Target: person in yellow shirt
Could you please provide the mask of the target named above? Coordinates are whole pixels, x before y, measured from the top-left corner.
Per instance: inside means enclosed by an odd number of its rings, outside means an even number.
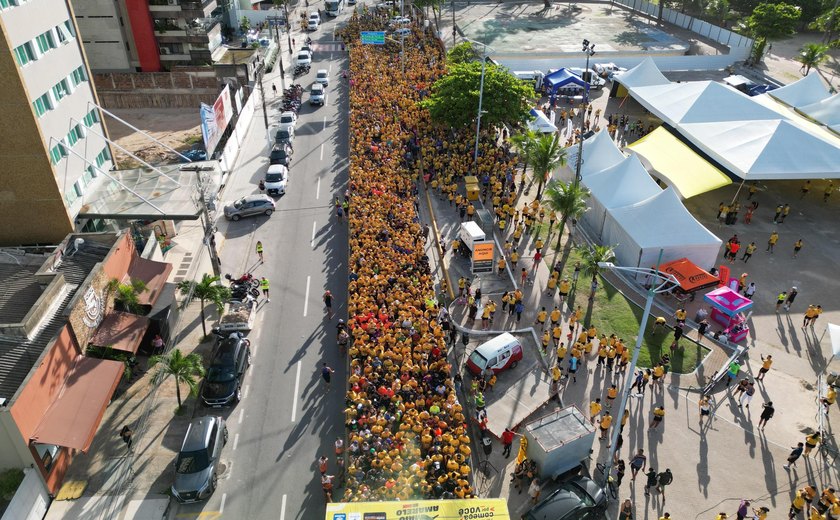
[[[617,385],[612,384],[610,388],[608,389],[607,394],[607,409],[611,409],[612,405],[617,397],[618,393]]]
[[[652,429],[656,429],[663,420],[665,415],[665,409],[661,406],[657,406],[653,411],[653,417],[651,423],[649,427]]]
[[[595,424],[596,417],[598,416],[602,409],[601,401],[600,398],[596,398],[595,400],[591,402],[589,406],[590,416],[590,420],[592,424]]]
[[[552,330],[552,334],[554,341],[555,346],[561,344],[562,330],[562,328],[559,324],[554,326]]]
[[[653,383],[659,383],[660,385],[664,384],[662,379],[664,375],[665,371],[664,367],[660,364],[657,364],[653,369],[652,377]]]
[[[560,365],[564,360],[567,352],[567,348],[563,342],[560,342],[556,352],[557,360],[557,364]]]
[[[552,326],[556,326],[560,324],[560,319],[561,321],[562,314],[558,306],[555,306],[551,312],[550,317]]]
[[[548,314],[544,307],[542,307],[540,311],[538,313],[535,322],[535,324],[539,324],[541,328],[541,332],[545,327],[546,320],[547,318],[547,314]]]
[[[763,381],[766,374],[770,369],[772,365],[773,361],[772,356],[768,354],[767,356],[761,355],[762,367],[759,371],[759,375],[756,377],[756,381]]]
[[[571,289],[571,285],[568,279],[564,278],[559,285],[559,289],[560,303],[562,304],[564,300],[568,295]]]
[[[833,386],[829,386],[826,395],[821,400],[821,401],[825,408],[825,412],[828,413],[831,406],[835,405],[837,393]]]
[[[517,250],[514,249],[511,253],[511,268],[514,269],[517,267],[517,264],[520,256]]]
[[[607,349],[608,348],[599,346],[597,354],[598,356],[597,365],[601,366],[605,366],[607,355]]]
[[[591,324],[587,332],[587,336],[589,341],[591,341],[596,338],[597,334],[597,330],[595,326]]]
[[[809,520],[826,520],[826,517],[824,515],[820,514],[819,510],[814,506],[810,506],[809,513]]]
[[[535,242],[534,245],[536,252],[540,252],[544,245],[542,240],[538,238]]]
[[[543,335],[542,338],[542,346],[543,354],[546,354],[549,345],[551,340],[551,335],[549,330],[546,330]]]
[[[500,277],[504,276],[505,271],[507,262],[506,261],[504,257],[505,256],[501,256],[498,261],[497,264],[497,273]]]
[[[475,207],[471,202],[467,207],[467,211],[468,221],[472,221],[473,218],[475,213]]]
[[[555,289],[556,291],[557,283],[557,277],[553,275],[547,280],[546,296],[553,296]]]
[[[559,367],[558,365],[554,365],[551,370],[553,383],[558,383],[562,375],[562,371]]]
[[[616,348],[608,348],[607,359],[607,370],[612,372],[614,368],[614,364],[617,354]]]
[[[602,440],[606,439],[612,421],[612,417],[608,411],[601,416],[600,423],[599,428],[600,426],[600,435],[599,439]]]

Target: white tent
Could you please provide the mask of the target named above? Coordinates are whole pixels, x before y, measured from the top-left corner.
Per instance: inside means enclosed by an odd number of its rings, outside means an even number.
[[[823,84],[818,74],[814,72],[795,82],[774,90],[767,92],[768,95],[783,103],[793,107],[800,107],[818,102],[829,97],[829,92]]]
[[[622,207],[642,201],[652,197],[662,191],[648,173],[635,155],[631,155],[611,167],[583,178],[583,184],[592,192],[589,201],[590,209],[582,216],[582,222],[597,238],[601,237],[608,208]]]
[[[537,119],[528,122],[529,129],[543,133],[552,133],[557,131],[557,127],[552,123],[547,115],[540,110],[535,109],[531,109],[530,114]]]
[[[796,110],[811,119],[830,127],[834,127],[840,124],[840,93],[817,102],[805,106],[797,107]]]
[[[581,169],[581,177],[585,179],[587,175],[597,173],[616,164],[625,159],[624,155],[620,150],[612,139],[607,130],[604,129],[583,142],[583,157]],[[574,170],[577,157],[578,146],[574,145],[568,149],[568,157],[567,164]]]
[[[661,72],[656,65],[651,57],[648,57],[635,67],[614,77],[615,81],[623,85],[629,90],[638,87],[665,84],[671,83]]]
[[[701,268],[708,269],[715,265],[722,241],[698,222],[694,218],[683,205],[676,193],[671,187],[645,200],[628,206],[608,209],[606,221],[604,226],[602,243],[616,246],[615,250],[617,263],[623,266],[642,267],[649,267],[656,264],[660,249],[663,250],[662,262],[666,262],[686,257]]]

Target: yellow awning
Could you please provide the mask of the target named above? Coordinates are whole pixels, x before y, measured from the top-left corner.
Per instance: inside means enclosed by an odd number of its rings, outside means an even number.
[[[627,147],[637,154],[645,165],[674,188],[681,198],[686,199],[733,183],[731,179],[663,127],[659,127],[651,133]]]

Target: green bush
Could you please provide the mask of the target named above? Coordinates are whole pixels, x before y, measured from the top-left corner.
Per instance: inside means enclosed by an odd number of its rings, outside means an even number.
[[[11,500],[25,476],[23,470],[18,468],[12,468],[0,472],[0,498],[7,501]]]

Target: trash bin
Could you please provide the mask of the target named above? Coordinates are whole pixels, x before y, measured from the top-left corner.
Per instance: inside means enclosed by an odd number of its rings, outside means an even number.
[[[466,191],[467,199],[471,201],[479,200],[480,194],[480,189],[478,184],[466,184]]]
[[[486,431],[482,431],[482,444],[485,455],[491,455],[493,448],[492,444],[492,440],[489,436]]]

